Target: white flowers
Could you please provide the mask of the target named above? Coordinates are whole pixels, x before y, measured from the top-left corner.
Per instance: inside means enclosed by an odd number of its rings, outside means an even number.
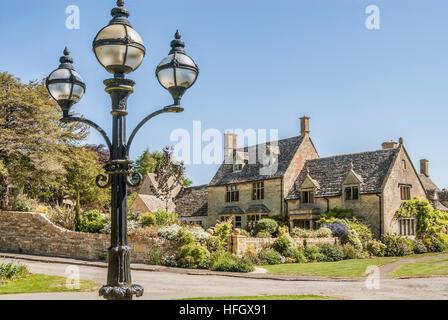
[[[186,226],[182,227],[176,224],[175,224],[168,226],[159,228],[158,231],[159,236],[169,240],[174,240],[179,241],[180,239],[180,231],[182,230],[183,232],[191,234],[196,241],[200,242],[204,241],[210,237],[211,235],[203,230],[202,228],[198,227],[192,227]]]

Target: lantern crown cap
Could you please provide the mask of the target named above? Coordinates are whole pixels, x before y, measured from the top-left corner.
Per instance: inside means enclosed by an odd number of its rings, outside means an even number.
[[[129,23],[128,17],[130,16],[130,12],[125,8],[124,7],[124,1],[122,0],[118,0],[116,4],[117,6],[111,10],[111,14],[113,18],[110,22],[109,24],[122,24],[126,25],[131,26],[130,21]]]
[[[60,64],[59,68],[62,69],[62,68],[69,69],[73,70],[74,69],[72,63],[73,65],[73,58],[70,56],[70,52],[68,48],[66,46],[63,52],[63,54],[65,55],[61,56],[60,60],[59,60],[61,64]]]
[[[170,52],[170,54],[177,53],[185,53],[184,50],[185,45],[184,41],[181,40],[181,35],[179,31],[180,30],[177,30],[174,36],[175,39],[171,42],[171,46],[172,48]]]

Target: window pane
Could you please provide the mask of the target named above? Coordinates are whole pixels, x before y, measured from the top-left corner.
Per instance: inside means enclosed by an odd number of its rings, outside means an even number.
[[[352,192],[353,196],[353,200],[358,200],[359,196],[359,192],[358,187],[353,187],[353,191]]]

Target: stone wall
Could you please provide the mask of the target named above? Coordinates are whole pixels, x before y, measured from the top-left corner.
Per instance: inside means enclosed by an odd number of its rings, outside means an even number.
[[[229,247],[232,253],[239,255],[245,254],[250,246],[257,252],[265,248],[268,248],[272,246],[276,239],[277,238],[253,238],[240,235],[231,235],[228,240]],[[337,243],[338,239],[336,238],[306,238],[308,239],[300,238],[295,238],[296,245],[304,245],[305,240],[308,245],[322,244],[325,243]]]
[[[0,251],[62,257],[66,257],[91,260],[104,260],[107,256],[107,249],[110,243],[110,236],[103,234],[95,234],[75,232],[63,229],[52,223],[45,215],[40,213],[0,211]],[[153,238],[142,241],[129,235],[129,244],[133,249],[131,255],[131,263],[147,263],[148,259],[148,251],[153,246],[160,246],[164,252],[170,252],[174,253],[177,249],[176,242],[160,238]]]

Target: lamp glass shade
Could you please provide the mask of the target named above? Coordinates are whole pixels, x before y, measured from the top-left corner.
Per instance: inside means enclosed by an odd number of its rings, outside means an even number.
[[[83,86],[79,85],[79,83],[83,83],[83,79],[81,77],[76,71],[68,69],[62,68],[63,69],[58,69],[51,73],[47,80],[48,84],[47,86],[50,94],[56,101],[65,100],[69,100],[74,102],[78,102],[83,97],[85,90]]]
[[[122,73],[126,74],[136,70],[141,64],[145,55],[145,50],[143,41],[141,37],[132,27],[122,24],[111,24],[101,30],[96,37],[94,41],[94,51],[97,58],[101,65],[110,73]]]
[[[173,87],[183,87],[187,89],[193,85],[198,75],[198,68],[194,61],[188,56],[182,53],[175,53],[169,55],[161,61],[158,67],[157,76],[161,85],[166,89]]]

